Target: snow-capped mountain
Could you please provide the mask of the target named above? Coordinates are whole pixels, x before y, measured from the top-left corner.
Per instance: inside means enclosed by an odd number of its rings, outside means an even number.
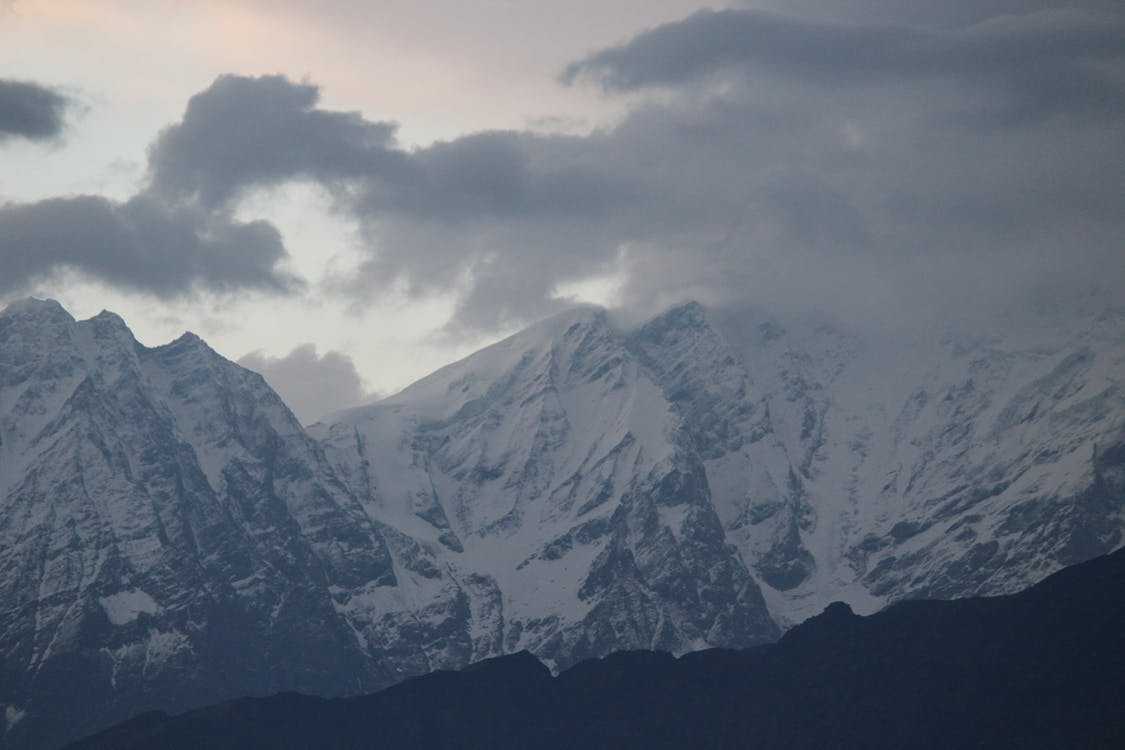
[[[382,684],[392,678],[365,661],[353,634],[335,612],[333,591],[394,583],[393,565],[383,540],[354,499],[328,468],[323,453],[259,376],[222,359],[192,334],[153,350],[139,345],[119,318],[108,313],[78,323],[56,303],[27,300],[0,313],[0,693],[7,740],[41,747],[147,708],[193,705],[225,696],[291,689],[332,693]]]
[[[823,320],[683,305],[631,330],[620,330],[599,309],[581,308],[556,316],[429,376],[392,397],[304,429],[260,377],[220,357],[190,333],[165,347],[146,348],[110,313],[77,322],[55,303],[27,300],[0,312],[0,723],[10,744],[50,744],[152,707],[178,709],[239,695],[291,689],[330,695],[370,690],[413,675],[527,648],[558,670],[591,656],[634,647],[674,651],[760,643],[838,599],[865,613],[900,598],[1004,593],[1023,588],[1063,566],[1121,546],[1125,524],[1125,315],[1115,311],[1057,328],[993,336],[947,333],[931,340],[867,339]]]
[[[694,303],[676,307],[633,330],[617,331],[599,310],[581,309],[552,318],[415,384],[393,398],[331,418],[311,429],[371,517],[423,545],[434,568],[454,577],[468,569],[488,582],[501,612],[485,632],[464,633],[475,659],[492,653],[482,643],[530,649],[559,667],[586,653],[580,646],[601,628],[621,647],[685,648],[742,643],[770,632],[755,604],[761,590],[772,620],[787,627],[842,599],[863,613],[903,598],[984,595],[1018,591],[1062,567],[1119,547],[1125,536],[1125,313],[1108,312],[1056,328],[1009,329],[1005,336],[959,335],[949,330],[931,339],[865,338],[811,315],[783,320],[753,309],[709,311]],[[673,609],[660,612],[656,631],[622,606],[638,599],[617,589],[595,598],[588,584],[622,548],[611,579],[660,602],[663,591],[690,592],[694,622]],[[754,604],[729,612],[712,602]],[[676,565],[652,570],[645,561],[656,559]],[[754,627],[730,630],[731,616]],[[697,581],[723,582],[703,591]]]
[[[369,629],[359,622],[399,611],[391,632],[424,637],[435,667],[527,648],[559,669],[583,658],[622,648],[656,648],[677,652],[710,646],[751,644],[772,639],[779,631],[767,612],[759,587],[735,548],[729,544],[709,492],[703,463],[661,386],[598,309],[580,309],[550,319],[427,377],[395,396],[312,427],[335,467],[373,520],[387,530],[400,581],[392,601],[383,596],[354,598],[341,608],[363,634]],[[376,640],[386,639],[388,630],[380,625]],[[418,611],[427,614],[414,630]],[[455,606],[463,598],[468,612]]]

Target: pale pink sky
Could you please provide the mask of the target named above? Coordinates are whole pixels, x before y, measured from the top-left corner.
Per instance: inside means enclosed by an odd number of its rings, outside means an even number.
[[[619,97],[611,101],[589,88],[560,86],[554,79],[564,65],[593,49],[626,39],[643,28],[684,16],[704,4],[693,0],[522,0],[379,0],[375,2],[236,0],[181,2],[170,0],[0,0],[0,68],[5,76],[59,86],[82,103],[62,145],[17,144],[5,148],[0,173],[0,200],[30,201],[57,195],[92,193],[125,199],[143,177],[145,149],[161,128],[180,118],[188,98],[223,73],[281,73],[321,85],[324,107],[362,111],[368,118],[400,122],[399,139],[409,147],[489,128],[586,130],[613,122],[628,104]],[[360,318],[342,302],[326,299],[204,299],[160,304],[75,278],[60,278],[36,291],[61,299],[76,316],[92,315],[106,307],[122,314],[146,344],[163,343],[190,327],[232,359],[257,349],[281,356],[305,340],[352,355],[371,389],[394,390],[486,341],[449,342],[432,336],[452,310],[453,299],[382,299]],[[274,220],[283,231],[295,268],[314,282],[326,266],[350,263],[350,226],[330,215],[314,189],[299,187],[248,201],[241,214]],[[593,300],[613,287],[604,278],[577,292]]]

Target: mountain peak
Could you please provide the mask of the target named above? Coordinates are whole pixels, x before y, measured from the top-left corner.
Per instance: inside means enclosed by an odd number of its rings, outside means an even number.
[[[67,322],[74,322],[74,319],[59,302],[53,299],[42,299],[30,296],[12,302],[0,311],[0,317],[8,317],[15,316],[32,317],[45,320],[57,320]]]
[[[97,314],[91,320],[95,321],[112,322],[110,323],[125,325],[123,318],[119,315],[109,310],[104,309]]]
[[[476,398],[492,385],[523,369],[529,360],[540,359],[550,352],[567,348],[579,340],[598,339],[610,336],[610,327],[605,309],[590,304],[567,309],[537,322],[498,342],[484,348],[459,361],[450,364],[421,379],[380,403],[424,402],[431,405],[445,402],[451,393],[459,394],[453,401]],[[367,413],[366,407],[346,412],[354,416]]]
[[[103,310],[88,321],[100,330],[107,330],[130,339],[134,338],[131,330],[122,317],[117,314],[107,310]]]
[[[512,336],[509,340],[544,338],[549,338],[553,339],[572,330],[577,326],[585,328],[590,327],[598,327],[609,325],[606,310],[601,307],[593,305],[580,305],[560,312],[539,321]]]
[[[664,315],[686,321],[703,322],[705,318],[705,307],[697,301],[693,300],[676,305],[665,311]]]
[[[709,326],[704,306],[694,300],[667,309],[641,326],[640,330],[644,336],[661,338],[669,333],[677,331],[687,331],[705,329]]]
[[[198,335],[191,331],[187,331],[165,346],[180,348],[187,348],[191,347],[196,348],[202,347],[209,348],[205,341]]]

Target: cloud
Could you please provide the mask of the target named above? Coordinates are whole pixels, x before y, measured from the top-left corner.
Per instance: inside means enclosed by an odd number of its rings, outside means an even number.
[[[579,234],[600,229],[647,188],[618,175],[589,148],[588,138],[543,136],[513,131],[481,133],[409,151],[394,144],[394,123],[367,121],[355,114],[318,109],[319,89],[276,76],[253,78],[223,76],[190,101],[183,121],[165,130],[150,149],[151,191],[170,200],[188,200],[213,210],[230,210],[247,191],[292,180],[315,179],[332,190],[337,209],[358,221],[370,253],[359,274],[337,284],[358,299],[397,286],[417,295],[447,293],[468,284],[457,320],[462,328],[491,329],[552,307],[549,294],[561,278],[581,278],[598,259],[602,243],[585,243],[590,253],[584,258]]]
[[[192,199],[210,208],[230,202],[240,191],[285,180],[303,178],[331,181],[383,172],[393,173],[402,162],[402,154],[390,150],[396,125],[366,121],[357,113],[334,112],[314,108],[320,95],[317,87],[273,75],[253,78],[225,75],[189,101],[182,121],[164,130],[150,149],[149,164],[154,192],[179,200]]]
[[[680,86],[719,72],[736,70],[786,76],[824,86],[878,86],[893,81],[920,81],[948,79],[1006,95],[1013,106],[1032,116],[1081,109],[1118,117],[1125,112],[1125,90],[1096,66],[1101,62],[1125,62],[1125,20],[1115,16],[1067,9],[1053,9],[1025,15],[996,17],[962,29],[932,29],[890,25],[859,25],[815,21],[750,10],[700,11],[682,21],[663,25],[641,34],[624,45],[600,51],[567,67],[561,79],[568,84],[589,77],[609,91],[627,91],[653,86]]]
[[[94,195],[63,196],[30,203],[0,203],[0,294],[19,291],[61,272],[72,271],[122,290],[164,298],[183,297],[201,291],[224,294],[242,290],[286,294],[302,289],[305,282],[283,268],[288,255],[279,231],[266,221],[235,221],[233,211],[217,205],[210,192],[213,188],[189,190],[162,182],[164,167],[150,157],[174,158],[178,142],[175,133],[165,132],[157,142],[164,147],[150,149],[149,186],[122,203]],[[7,124],[18,123],[27,137],[49,137],[60,132],[67,99],[31,84],[10,84],[0,81],[0,136]],[[220,181],[222,164],[234,153],[248,154],[253,137],[245,130],[261,124],[252,122],[232,127],[245,138],[229,147],[231,133],[211,143],[212,161],[201,171]],[[269,151],[277,160],[292,143],[274,143]],[[9,101],[38,102],[24,107],[24,115],[8,108]],[[250,162],[245,160],[238,165],[245,179]],[[268,107],[253,110],[268,115]]]
[[[780,308],[819,308],[853,319],[896,324],[974,315],[982,320],[1035,299],[1111,301],[1125,283],[1125,161],[1117,157],[1125,140],[1125,38],[1118,15],[1036,4],[1037,12],[971,18],[971,25],[908,25],[904,22],[815,20],[746,10],[701,12],[585,58],[566,69],[565,80],[599,82],[610,95],[629,92],[630,111],[619,124],[581,136],[493,130],[409,150],[396,144],[394,124],[324,107],[317,86],[280,77],[223,76],[190,100],[182,120],[162,132],[149,151],[149,184],[140,197],[198,228],[232,215],[250,191],[306,179],[328,188],[334,210],[357,225],[363,244],[360,266],[318,292],[344,294],[359,305],[390,290],[420,297],[455,294],[458,302],[449,333],[493,331],[538,317],[564,304],[556,290],[604,275],[621,278],[622,305],[639,313],[692,296],[714,303],[751,301]],[[199,250],[214,272],[196,274],[197,284],[286,288],[276,278],[284,253],[279,241],[232,269]],[[124,284],[164,290],[166,283],[114,270]],[[851,0],[874,9],[884,0]]]
[[[938,3],[896,0],[743,0],[731,4],[750,6],[759,9],[786,13],[796,17],[810,18],[856,24],[871,23],[934,27],[947,29],[968,26],[986,20],[1003,16],[1016,16],[1065,7],[1106,14],[1121,14],[1125,12],[1119,0],[948,0]]]
[[[281,76],[246,77],[225,75],[191,99],[182,121],[166,129],[149,149],[152,192],[176,200],[190,200],[211,208],[229,206],[248,190],[294,180],[315,180],[337,189],[341,208],[368,218],[401,217],[450,225],[502,220],[531,220],[545,216],[568,215],[605,216],[628,187],[592,162],[583,149],[584,139],[506,131],[475,134],[409,152],[394,144],[395,123],[366,121],[358,113],[340,113],[317,108],[320,91],[311,84],[293,82]],[[558,146],[548,160],[540,159],[542,143]]]
[[[248,190],[289,180],[314,179],[331,188],[337,210],[357,222],[368,254],[358,270],[335,285],[359,301],[393,288],[417,295],[456,293],[460,303],[449,330],[495,330],[551,311],[564,303],[554,293],[569,284],[611,273],[622,275],[623,305],[644,309],[690,295],[718,301],[750,298],[776,306],[820,306],[850,317],[927,318],[1017,304],[1046,288],[1087,295],[1125,277],[1118,237],[1125,231],[1125,168],[1104,156],[1108,144],[1120,142],[1125,86],[1125,34],[1115,18],[1082,10],[1050,8],[949,27],[818,21],[748,10],[704,11],[583,59],[566,70],[566,80],[595,79],[611,92],[662,86],[667,95],[638,103],[620,125],[588,135],[548,135],[516,131],[482,132],[412,151],[395,145],[393,124],[322,109],[316,87],[279,78],[222,78],[192,100],[183,122],[166,131],[152,148],[154,189],[226,207]],[[243,144],[244,132],[259,134],[255,144]]]
[[[9,138],[20,137],[35,141],[43,141],[55,139],[61,136],[65,125],[65,116],[72,103],[69,98],[50,88],[31,82],[0,79],[0,142]]]
[[[264,222],[236,222],[221,214],[208,214],[187,206],[169,206],[143,193],[121,204],[96,196],[57,198],[34,203],[0,205],[0,293],[13,292],[62,270],[72,270],[123,289],[168,297],[183,296],[200,287],[221,293],[243,288],[283,293],[299,286],[301,282],[277,268],[286,255],[278,230]]]
[[[315,344],[308,343],[298,346],[285,357],[271,357],[259,352],[253,352],[241,358],[237,364],[260,373],[282,398],[303,424],[309,424],[333,412],[374,400],[375,394],[368,392],[351,358],[339,351],[329,351],[319,356]]]

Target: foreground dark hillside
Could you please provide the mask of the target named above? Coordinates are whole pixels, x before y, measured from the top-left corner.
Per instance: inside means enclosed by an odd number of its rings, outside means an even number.
[[[778,644],[742,651],[711,650],[676,659],[661,653],[631,652],[582,663],[555,678],[528,654],[498,658],[462,671],[431,674],[366,697],[328,700],[289,694],[230,702],[174,717],[149,713],[79,743],[74,748],[262,748],[471,747],[475,748],[668,747],[941,747],[1125,747],[1125,550],[1070,568],[1015,596],[945,602],[909,601],[869,617],[857,617],[841,604],[789,632]]]

